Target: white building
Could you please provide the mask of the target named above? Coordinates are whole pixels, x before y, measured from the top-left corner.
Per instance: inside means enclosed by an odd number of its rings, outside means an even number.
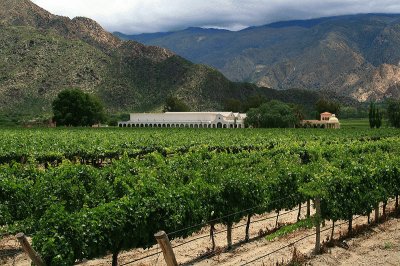
[[[244,121],[246,117],[246,114],[229,112],[168,112],[164,113],[130,113],[130,120],[125,122],[119,122],[118,127],[157,127],[172,128],[176,127],[199,128],[244,128]]]

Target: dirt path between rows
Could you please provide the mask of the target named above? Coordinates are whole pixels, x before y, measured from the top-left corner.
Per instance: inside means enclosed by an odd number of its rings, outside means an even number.
[[[325,254],[314,257],[311,256],[315,243],[315,229],[303,229],[271,241],[259,236],[261,232],[265,232],[275,227],[275,212],[267,215],[253,217],[252,221],[263,220],[252,224],[250,229],[251,237],[250,243],[244,243],[245,231],[245,226],[241,226],[233,230],[233,236],[234,248],[228,252],[223,252],[217,255],[199,260],[199,256],[206,253],[211,246],[211,242],[208,236],[209,228],[205,228],[200,232],[186,239],[177,239],[172,241],[173,246],[181,245],[174,248],[178,263],[186,265],[197,265],[201,266],[218,265],[230,266],[237,265],[274,265],[278,262],[287,263],[292,257],[295,248],[300,254],[308,256],[307,261],[302,263],[310,265],[400,265],[400,218],[391,218],[382,224],[366,229],[355,238],[345,240],[348,248],[337,247],[329,248]],[[142,260],[136,260],[161,251],[157,245],[147,250],[134,250],[122,252],[119,256],[119,265],[146,266],[165,265],[162,253]],[[0,240],[0,265],[11,266],[29,266],[30,262],[26,255],[20,252],[15,256],[11,256],[1,259],[2,254],[9,252],[18,252],[19,248],[15,238],[10,236]],[[80,266],[102,266],[111,265],[111,255],[101,258],[76,264]],[[222,251],[226,243],[226,236],[225,227],[219,225],[217,229],[216,242],[218,249]],[[292,223],[296,221],[297,210],[280,215],[279,223]],[[335,233],[334,238],[338,238],[347,233],[347,224],[344,223],[340,226],[335,227]],[[331,223],[327,222],[325,227],[322,227],[321,239],[327,239],[331,232]],[[367,223],[367,217],[360,217],[353,221],[354,227]],[[301,217],[305,218],[306,210],[302,207]],[[245,224],[244,219],[239,225]],[[287,247],[291,243],[297,242]]]

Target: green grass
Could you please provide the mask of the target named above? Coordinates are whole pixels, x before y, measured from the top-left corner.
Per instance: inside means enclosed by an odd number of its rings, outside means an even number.
[[[385,242],[384,245],[384,249],[387,250],[393,249],[394,246],[393,243],[389,242]]]
[[[342,119],[340,120],[341,126],[341,128],[348,129],[369,129],[369,122],[368,118],[361,118],[359,119]],[[383,120],[382,123],[382,128],[386,128],[389,127],[389,124],[387,120]]]
[[[308,219],[300,220],[299,222],[281,227],[281,228],[266,237],[267,240],[270,241],[274,240],[276,238],[284,236],[300,229],[305,228],[312,228],[314,225],[314,220],[311,218],[306,218]]]
[[[341,126],[341,128],[360,128],[364,129],[369,128],[369,123],[368,119],[342,119],[340,120]]]

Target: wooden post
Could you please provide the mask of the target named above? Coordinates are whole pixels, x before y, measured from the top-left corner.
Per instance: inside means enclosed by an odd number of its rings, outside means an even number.
[[[385,200],[383,204],[383,214],[382,214],[385,219],[386,217],[386,211],[387,201]]]
[[[348,231],[348,232],[349,237],[352,233],[353,215],[351,215],[349,216]]]
[[[308,199],[307,202],[307,209],[306,218],[310,218],[310,207],[311,209],[310,199]]]
[[[379,219],[379,203],[378,203],[375,208],[375,221],[373,222],[378,223]]]
[[[24,234],[25,233],[18,233],[16,236],[17,239],[21,245],[23,249],[27,254],[36,266],[44,266],[46,265],[43,261],[42,259],[37,253],[31,246],[26,237]]]
[[[233,224],[232,223],[228,223],[227,226],[227,249],[230,250],[232,249],[232,228]]]
[[[178,264],[175,257],[173,250],[167,235],[164,231],[160,231],[154,235],[157,241],[161,248],[167,265],[170,266],[177,266]]]
[[[250,227],[251,217],[253,215],[249,214],[248,214],[246,227],[245,232],[245,241],[246,243],[249,242],[250,236],[249,231]]]
[[[321,212],[320,203],[320,199],[318,196],[315,200],[315,205],[316,213],[315,217],[316,221],[316,239],[314,253],[319,255],[321,246],[320,245],[320,228]]]

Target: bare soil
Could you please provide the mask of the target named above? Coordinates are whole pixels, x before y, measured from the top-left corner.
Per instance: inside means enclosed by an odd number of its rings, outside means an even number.
[[[234,229],[232,237],[234,245],[233,250],[225,251],[226,241],[225,227],[221,225],[216,226],[216,237],[217,253],[208,257],[211,246],[209,235],[209,227],[205,227],[198,233],[186,239],[175,239],[171,241],[178,263],[184,265],[198,265],[202,266],[217,265],[276,265],[277,263],[286,264],[292,259],[294,252],[297,259],[305,259],[300,264],[316,265],[400,265],[400,218],[391,218],[381,224],[365,228],[355,238],[343,238],[347,232],[347,223],[338,221],[343,224],[335,227],[334,239],[345,239],[344,242],[338,241],[339,246],[326,249],[324,254],[316,256],[312,255],[315,242],[315,229],[302,229],[288,235],[269,241],[265,239],[265,233],[270,232],[275,228],[275,221],[276,213],[253,217],[251,221],[264,220],[259,222],[252,223],[250,227],[250,243],[244,243],[245,233],[245,219],[235,226],[241,226]],[[0,265],[10,266],[14,265],[21,266],[30,266],[30,260],[20,249],[16,239],[11,235],[0,240]],[[165,265],[162,253],[140,260],[140,258],[160,252],[158,245],[146,250],[137,249],[123,252],[119,255],[119,265],[138,265],[142,266]],[[99,259],[76,263],[80,266],[102,266],[111,265],[111,254]],[[287,212],[283,211],[279,219],[279,224],[291,223],[295,222],[297,217],[297,211]],[[327,240],[331,233],[331,223],[327,221],[325,227],[322,227],[321,240]],[[367,217],[360,217],[354,220],[353,224],[356,229],[363,227],[367,224]],[[306,214],[306,209],[304,205],[301,214],[302,219]],[[17,253],[17,254],[4,257],[7,253]]]

